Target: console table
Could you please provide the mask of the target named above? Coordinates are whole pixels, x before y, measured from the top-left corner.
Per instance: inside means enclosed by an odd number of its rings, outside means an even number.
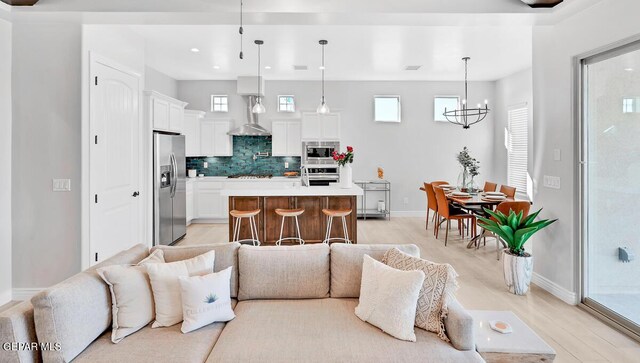
[[[468,312],[474,317],[474,331],[477,351],[488,363],[497,362],[553,362],[556,354],[553,348],[549,345],[511,311],[500,311],[472,310]],[[500,333],[491,329],[489,322],[494,320],[503,321],[510,324],[513,331],[507,334]]]

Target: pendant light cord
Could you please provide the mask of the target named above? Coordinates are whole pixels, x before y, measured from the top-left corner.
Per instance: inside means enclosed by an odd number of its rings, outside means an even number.
[[[322,48],[322,103],[326,102],[325,101],[325,56],[325,46],[323,43]]]
[[[261,87],[261,78],[260,80],[261,72],[261,46],[262,45],[258,44],[258,101],[260,101]]]
[[[240,3],[240,25],[239,29],[240,39],[240,49],[239,58],[241,59],[245,58],[243,56],[243,31],[244,33],[243,26],[243,1],[241,0]]]

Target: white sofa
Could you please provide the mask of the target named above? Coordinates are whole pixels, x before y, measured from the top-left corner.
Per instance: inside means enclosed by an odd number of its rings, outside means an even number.
[[[167,262],[186,259],[216,249],[215,272],[233,266],[231,296],[236,318],[228,323],[216,323],[187,334],[180,333],[180,324],[171,327],[153,329],[148,326],[115,344],[110,341],[111,319],[111,299],[108,289],[92,267],[34,296],[30,302],[24,302],[0,314],[0,344],[20,342],[60,343],[60,350],[28,350],[0,349],[0,362],[248,362],[483,362],[482,358],[474,349],[472,318],[457,301],[451,302],[445,324],[451,343],[445,342],[432,333],[416,328],[416,343],[398,340],[356,317],[354,311],[358,301],[363,254],[367,254],[379,260],[388,248],[397,247],[407,253],[420,255],[416,245],[347,245],[343,244],[267,247],[240,246],[236,243],[182,247],[160,246]],[[134,264],[146,257],[150,251],[140,244],[98,265]]]

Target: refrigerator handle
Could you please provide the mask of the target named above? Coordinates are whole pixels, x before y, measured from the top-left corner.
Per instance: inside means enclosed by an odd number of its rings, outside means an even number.
[[[171,198],[175,197],[177,186],[178,174],[177,176],[178,171],[177,162],[174,154],[172,153],[170,158],[172,166],[173,181],[172,183]]]

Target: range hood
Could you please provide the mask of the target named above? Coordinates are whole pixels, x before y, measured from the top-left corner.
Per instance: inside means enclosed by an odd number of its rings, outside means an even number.
[[[243,96],[243,99],[245,99],[247,107],[246,111],[247,113],[247,123],[229,132],[228,131],[228,135],[237,136],[271,136],[271,132],[258,124],[258,114],[254,114],[252,111],[253,107],[256,103],[256,95],[251,95],[247,96]]]

